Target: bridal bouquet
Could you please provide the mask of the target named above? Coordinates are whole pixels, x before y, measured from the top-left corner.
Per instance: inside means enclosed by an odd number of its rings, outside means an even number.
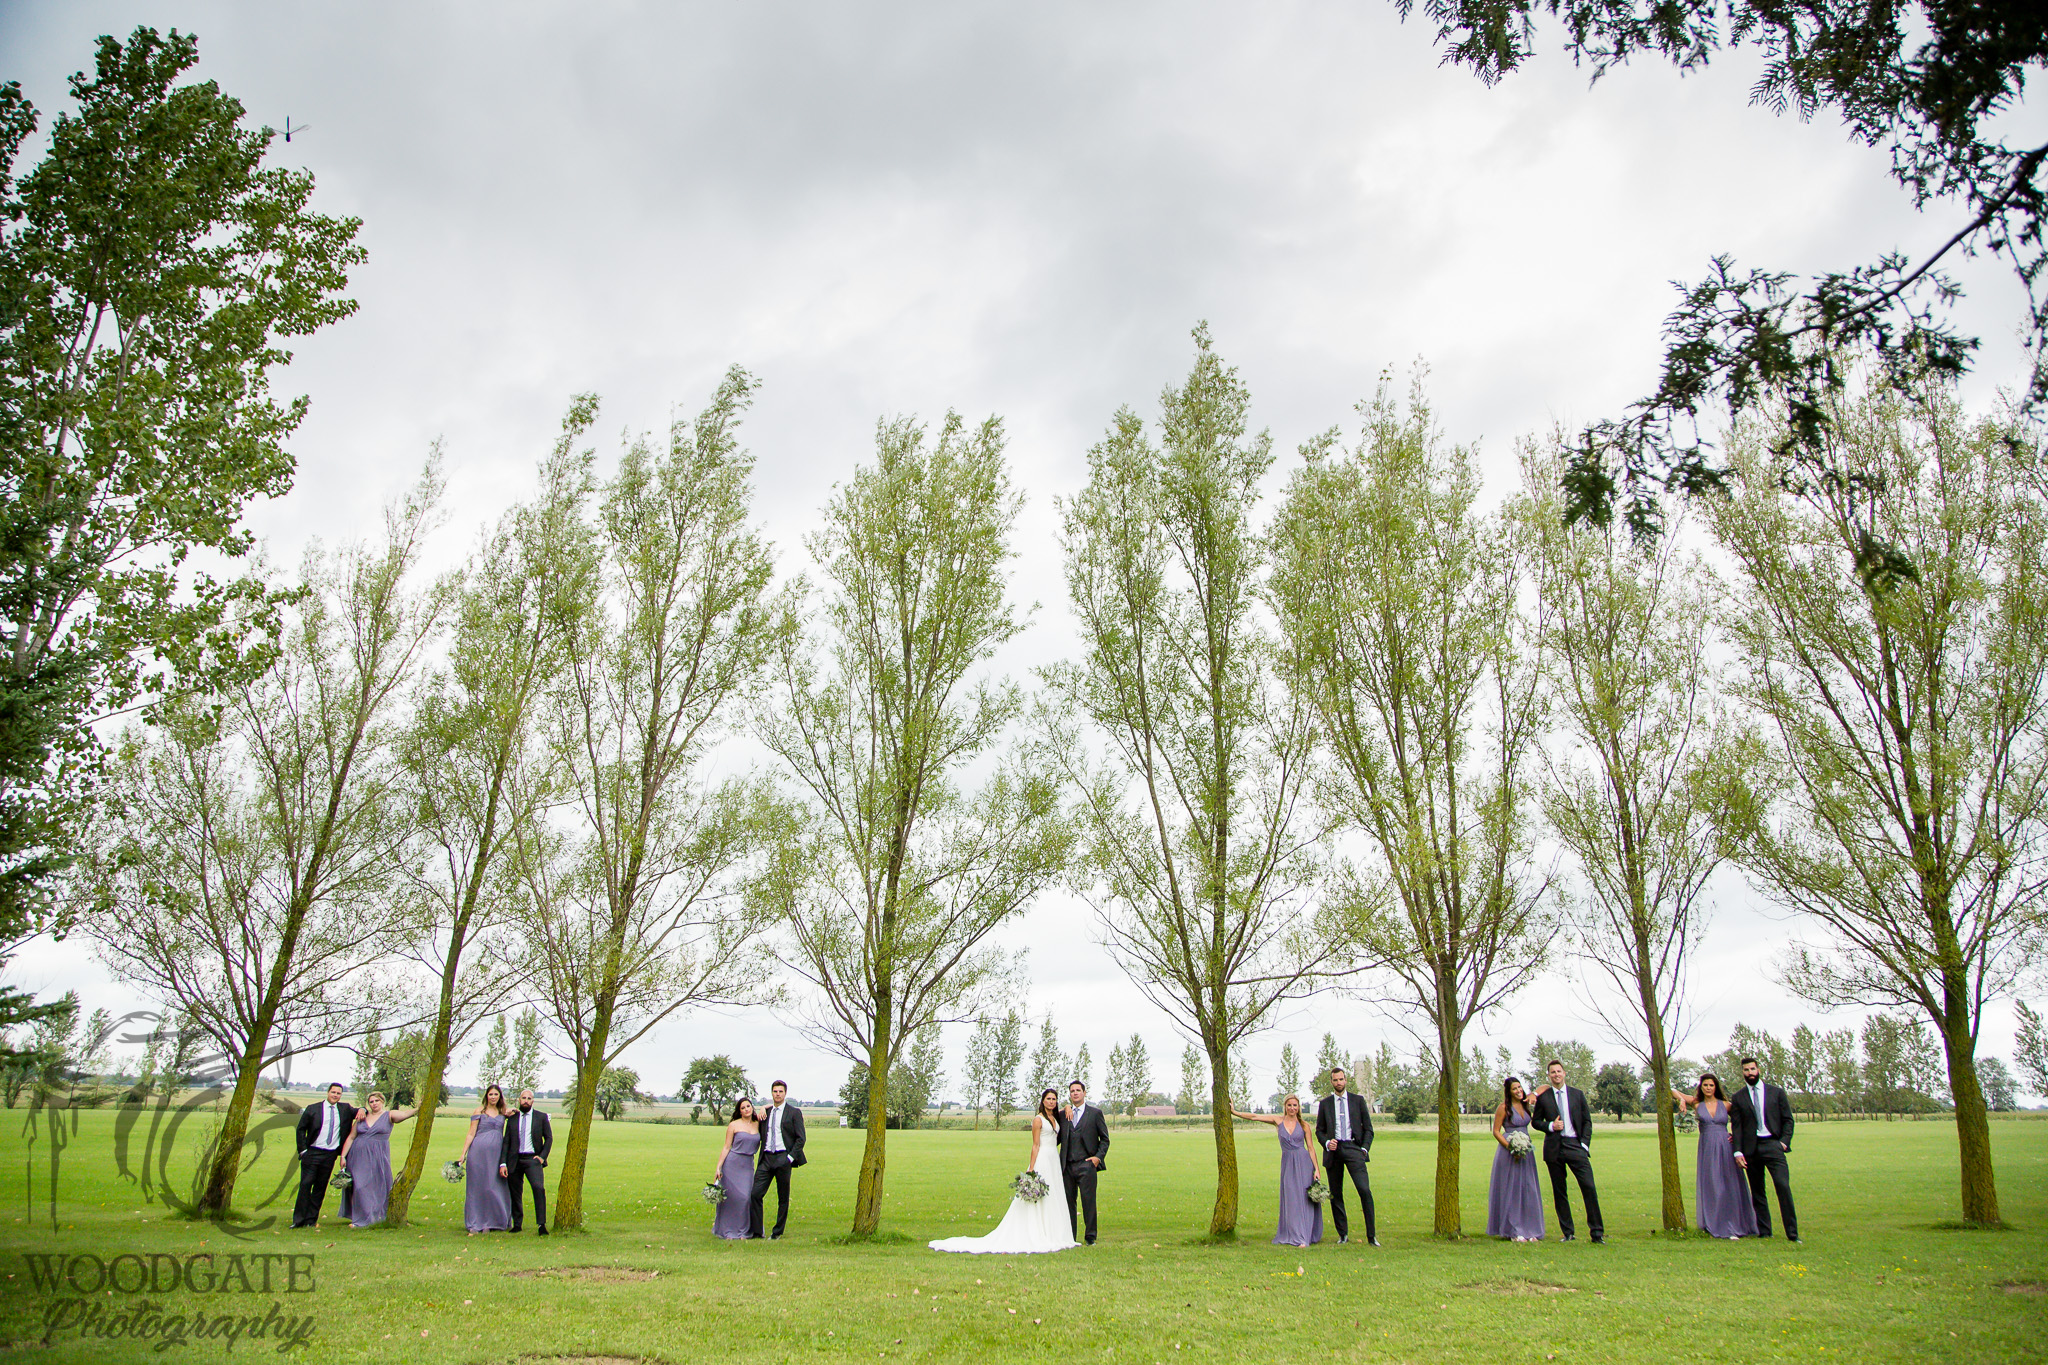
[[[1027,1203],[1036,1204],[1044,1199],[1050,1189],[1047,1182],[1034,1171],[1025,1171],[1016,1177],[1011,1186],[1014,1195]]]
[[[1319,1205],[1325,1203],[1329,1195],[1329,1189],[1324,1179],[1319,1176],[1310,1183],[1306,1191],[1306,1196],[1312,1204]]]
[[[442,1178],[451,1183],[460,1183],[464,1178],[464,1163],[460,1158],[445,1163],[441,1169]]]
[[[351,1187],[353,1182],[353,1177],[347,1169],[343,1168],[336,1171],[329,1182],[330,1188],[337,1190],[345,1190]]]
[[[721,1205],[727,1196],[727,1191],[721,1182],[715,1180],[706,1183],[700,1191],[700,1195],[704,1202],[715,1207]]]
[[[1526,1128],[1513,1130],[1507,1137],[1507,1147],[1512,1159],[1517,1162],[1530,1155],[1533,1149],[1532,1140]]]

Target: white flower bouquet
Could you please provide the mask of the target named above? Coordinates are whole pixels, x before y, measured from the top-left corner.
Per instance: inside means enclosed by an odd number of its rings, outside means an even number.
[[[329,1187],[336,1190],[347,1190],[352,1186],[353,1178],[350,1172],[345,1168],[339,1168],[335,1172],[329,1182]]]
[[[1041,1202],[1049,1191],[1049,1184],[1034,1171],[1024,1171],[1014,1179],[1011,1186],[1014,1195],[1027,1203],[1035,1204]]]
[[[1320,1205],[1326,1202],[1329,1196],[1329,1187],[1323,1178],[1319,1176],[1311,1182],[1306,1191],[1307,1198],[1312,1204]]]
[[[1511,1131],[1507,1138],[1507,1148],[1513,1160],[1518,1162],[1532,1153],[1533,1145],[1529,1132],[1525,1127]]]
[[[465,1172],[464,1163],[460,1158],[445,1163],[441,1169],[442,1178],[451,1183],[460,1183],[464,1178]]]
[[[713,1180],[705,1184],[700,1191],[700,1195],[704,1202],[714,1207],[721,1206],[727,1196],[727,1192],[721,1181]]]

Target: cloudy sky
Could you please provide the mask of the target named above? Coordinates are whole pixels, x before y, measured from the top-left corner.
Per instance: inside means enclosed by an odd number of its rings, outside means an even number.
[[[149,24],[199,35],[203,75],[243,101],[255,122],[307,128],[273,154],[318,175],[317,207],[363,219],[357,316],[305,342],[275,387],[311,396],[293,492],[252,512],[276,562],[293,563],[307,541],[363,537],[436,439],[444,441],[454,509],[444,559],[525,490],[571,393],[600,392],[607,440],[696,410],[730,363],[764,381],[745,439],[758,460],[758,511],[790,571],[828,488],[869,453],[878,417],[1001,414],[1027,507],[1014,579],[1037,624],[1001,661],[1015,674],[1062,655],[1070,640],[1052,537],[1054,500],[1079,486],[1085,451],[1123,403],[1146,413],[1190,361],[1189,328],[1205,318],[1282,451],[1351,415],[1384,370],[1427,362],[1429,391],[1450,438],[1476,445],[1497,494],[1509,486],[1516,437],[1610,413],[1651,386],[1671,280],[1697,278],[1713,254],[1794,270],[1826,269],[1939,242],[1952,226],[1916,216],[1875,152],[1745,103],[1754,68],[1737,59],[1685,80],[1653,64],[1588,85],[1550,37],[1540,60],[1494,89],[1440,65],[1427,28],[1400,24],[1387,0],[1308,3],[749,5],[584,3],[270,5],[19,0],[0,8],[0,77],[18,79],[47,117],[98,36]],[[1126,986],[1081,906],[1049,896],[1008,937],[1067,948],[1035,957],[1031,1001],[1100,1057],[1133,1029],[1147,1035],[1162,1089],[1182,1040]],[[1777,1030],[1824,1019],[1771,984],[1768,959],[1789,930],[1731,877],[1700,951],[1691,1052],[1718,1046],[1736,1020]],[[846,1068],[765,1013],[675,1018],[626,1057],[665,1094],[690,1056],[729,1051],[759,1080],[786,1075],[801,1098],[833,1094]],[[1327,996],[1297,1007],[1250,1049],[1264,1076],[1289,1040],[1308,1058],[1326,1028],[1355,1053],[1402,1034],[1363,1004]],[[1547,974],[1481,1030],[1521,1054],[1536,1034],[1581,1036],[1615,1056],[1562,976]],[[1968,268],[1965,319],[1987,335],[1976,400],[2017,377],[2011,288],[1995,269]],[[129,1000],[77,943],[32,945],[10,968],[24,984],[122,1008]],[[1986,1028],[1985,1052],[2008,1053],[2011,1024],[2002,1006]]]

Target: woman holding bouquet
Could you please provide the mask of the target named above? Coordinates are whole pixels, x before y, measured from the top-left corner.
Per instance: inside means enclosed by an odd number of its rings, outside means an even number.
[[[1693,1111],[1698,1121],[1698,1143],[1695,1202],[1697,1225],[1710,1236],[1731,1239],[1757,1236],[1758,1224],[1744,1173],[1736,1162],[1729,1127],[1729,1107],[1717,1077],[1712,1072],[1701,1073],[1692,1096],[1673,1090],[1673,1099],[1683,1108]]]
[[[760,1134],[761,1118],[750,1099],[743,1097],[736,1102],[732,1117],[725,1129],[725,1142],[717,1159],[714,1180],[724,1191],[724,1197],[717,1206],[713,1230],[715,1236],[729,1240],[744,1240],[751,1236],[749,1207],[754,1180],[754,1164],[762,1140]]]
[[[494,1231],[508,1231],[511,1227],[510,1182],[499,1174],[499,1159],[509,1112],[500,1086],[494,1084],[487,1087],[480,1108],[472,1116],[461,1156],[465,1175],[464,1222],[469,1235]]]
[[[1290,1094],[1282,1100],[1283,1109],[1280,1115],[1261,1115],[1231,1111],[1234,1118],[1271,1124],[1276,1128],[1281,1150],[1281,1183],[1278,1222],[1273,1244],[1303,1247],[1319,1243],[1322,1235],[1322,1206],[1310,1197],[1308,1190],[1320,1180],[1317,1165],[1301,1115],[1300,1099]]]
[[[387,1110],[382,1092],[371,1091],[364,1110],[360,1111],[342,1148],[341,1163],[351,1176],[350,1226],[359,1227],[371,1226],[385,1221],[393,1176],[389,1144],[394,1126],[417,1114],[417,1109]]]
[[[1066,1123],[1060,1108],[1058,1091],[1049,1088],[1042,1091],[1030,1128],[1030,1151],[1026,1170],[1012,1181],[1013,1198],[999,1226],[985,1236],[938,1239],[927,1244],[936,1251],[971,1253],[1034,1253],[1060,1251],[1077,1245],[1061,1191],[1064,1185],[1059,1156]]]
[[[1490,1176],[1487,1234],[1520,1242],[1539,1241],[1544,1238],[1544,1219],[1535,1148],[1530,1137],[1531,1112],[1524,1088],[1518,1077],[1509,1076],[1503,1083],[1503,1099],[1494,1116],[1493,1133],[1498,1145]]]

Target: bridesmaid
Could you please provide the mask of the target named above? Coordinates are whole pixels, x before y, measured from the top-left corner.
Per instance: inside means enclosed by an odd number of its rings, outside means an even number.
[[[1307,1191],[1318,1177],[1317,1164],[1311,1152],[1298,1097],[1289,1094],[1283,1101],[1283,1111],[1279,1116],[1250,1114],[1232,1110],[1234,1118],[1275,1125],[1281,1149],[1281,1183],[1278,1224],[1273,1244],[1302,1247],[1317,1244],[1322,1238],[1322,1207],[1308,1198]]]
[[[750,1099],[743,1097],[736,1102],[732,1118],[725,1128],[725,1143],[718,1156],[714,1178],[725,1189],[725,1199],[717,1206],[713,1230],[717,1237],[730,1240],[744,1240],[750,1237],[750,1208],[754,1179],[754,1163],[761,1142],[760,1131],[761,1119]]]
[[[384,1095],[373,1090],[367,1097],[365,1110],[359,1113],[343,1146],[340,1160],[352,1178],[350,1224],[354,1228],[371,1226],[385,1221],[393,1176],[390,1152],[390,1140],[393,1128],[416,1114],[418,1108],[386,1111]]]
[[[509,1114],[500,1086],[494,1084],[487,1087],[481,1107],[472,1116],[461,1156],[465,1170],[464,1220],[469,1235],[511,1229],[510,1184],[497,1173],[505,1129]]]
[[[1489,1186],[1487,1235],[1522,1242],[1543,1241],[1545,1229],[1536,1146],[1518,1160],[1509,1149],[1509,1133],[1529,1130],[1532,1121],[1529,1102],[1520,1079],[1510,1076],[1504,1081],[1502,1102],[1497,1106],[1492,1131],[1498,1145],[1492,1167]]]
[[[1716,1075],[1708,1071],[1700,1075],[1692,1096],[1673,1090],[1672,1097],[1681,1107],[1692,1110],[1698,1120],[1698,1144],[1695,1199],[1697,1226],[1712,1237],[1733,1239],[1757,1236],[1758,1228],[1754,1207],[1744,1173],[1736,1163],[1729,1125],[1729,1105]]]

